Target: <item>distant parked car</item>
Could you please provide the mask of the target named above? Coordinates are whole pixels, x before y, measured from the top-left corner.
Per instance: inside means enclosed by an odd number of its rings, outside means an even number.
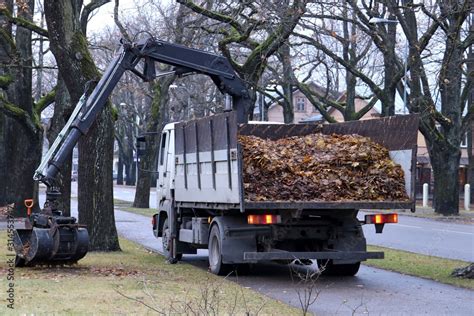
[[[76,171],[72,171],[71,177],[71,181],[77,181],[78,177],[78,172]]]

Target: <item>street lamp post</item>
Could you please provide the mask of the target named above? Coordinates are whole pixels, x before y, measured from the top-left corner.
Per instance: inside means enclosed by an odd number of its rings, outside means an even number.
[[[405,42],[404,55],[404,72],[403,81],[404,79],[403,103],[404,107],[403,108],[403,114],[406,114],[407,106],[407,78],[408,50],[408,38]],[[385,18],[372,17],[369,21],[370,24],[391,24],[389,23],[398,24],[398,20],[385,19]]]

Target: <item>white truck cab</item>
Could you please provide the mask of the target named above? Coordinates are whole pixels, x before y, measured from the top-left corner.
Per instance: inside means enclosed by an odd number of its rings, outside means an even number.
[[[165,125],[162,132],[160,142],[158,156],[158,168],[157,191],[157,197],[158,201],[157,205],[159,205],[161,200],[171,200],[171,190],[174,189],[175,165],[174,161],[175,157],[175,151],[174,153],[175,145],[175,139],[174,135],[175,131],[175,123],[170,123]]]

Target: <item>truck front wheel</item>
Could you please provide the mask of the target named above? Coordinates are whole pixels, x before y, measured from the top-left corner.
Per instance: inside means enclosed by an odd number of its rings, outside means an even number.
[[[166,218],[163,225],[162,234],[162,243],[163,253],[168,261],[173,264],[182,259],[182,254],[176,254],[174,258],[171,255],[171,240],[170,233],[169,222],[168,218]]]
[[[354,276],[358,271],[360,267],[360,262],[355,263],[351,264],[343,264],[337,265],[333,264],[332,260],[322,261],[318,260],[318,266],[320,270],[322,275],[337,276]]]
[[[210,270],[213,274],[222,275],[226,274],[230,270],[230,266],[222,263],[222,241],[218,225],[213,225],[209,237],[208,249],[209,255],[209,266]]]

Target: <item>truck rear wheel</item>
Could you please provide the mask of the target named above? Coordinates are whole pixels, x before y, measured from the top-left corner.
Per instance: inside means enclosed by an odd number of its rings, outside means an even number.
[[[173,256],[172,258],[170,248],[171,246],[170,231],[168,218],[166,218],[163,225],[162,234],[162,244],[163,252],[165,256],[168,261],[169,262],[173,264],[176,263],[182,259],[182,254],[176,254],[174,258]]]
[[[213,225],[209,237],[208,249],[209,255],[209,266],[210,270],[213,274],[222,275],[226,274],[230,269],[230,265],[224,264],[222,262],[222,241],[218,225]]]
[[[318,267],[322,270],[321,273],[322,275],[335,276],[354,276],[358,271],[360,267],[360,262],[355,263],[351,264],[343,264],[337,265],[333,264],[332,260],[322,261],[318,260]]]

